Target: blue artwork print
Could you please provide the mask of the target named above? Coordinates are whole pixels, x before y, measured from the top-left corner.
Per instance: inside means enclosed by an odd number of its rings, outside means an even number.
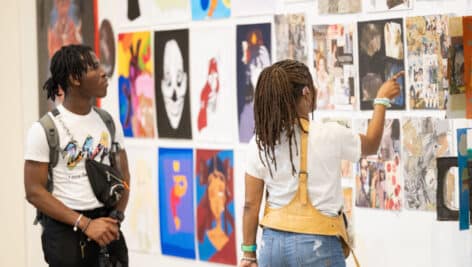
[[[133,132],[132,130],[130,118],[132,114],[127,114],[131,111],[132,113],[131,104],[131,100],[130,95],[131,85],[129,79],[122,76],[120,76],[118,81],[119,87],[124,89],[122,90],[118,90],[119,94],[119,100],[120,104],[119,107],[120,120],[123,127],[124,136],[129,137],[133,137]]]
[[[195,238],[195,227],[193,205],[193,153],[191,149],[181,149],[159,148],[159,205],[160,227],[161,246],[162,254],[192,259],[196,258],[195,246],[194,242]]]
[[[230,17],[231,13],[231,5],[230,0],[191,0],[192,15],[192,19],[195,20],[213,19],[226,18]]]

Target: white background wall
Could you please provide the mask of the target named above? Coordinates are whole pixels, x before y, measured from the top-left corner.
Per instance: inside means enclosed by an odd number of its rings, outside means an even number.
[[[0,221],[0,266],[44,266],[40,244],[40,227],[32,226],[34,210],[24,199],[23,178],[23,144],[25,133],[33,121],[37,119],[37,69],[35,0],[0,0],[0,31],[2,35],[0,54],[0,80],[2,84],[0,91],[1,136],[0,141],[1,152]],[[435,222],[436,214],[431,212],[418,212],[406,211],[396,212],[354,208],[354,221],[357,245],[356,251],[363,266],[450,267],[472,266],[472,235],[470,231],[459,232],[457,222]],[[447,0],[443,2],[417,2],[413,10],[384,13],[343,15],[333,16],[316,16],[315,0],[287,5],[278,3],[277,10],[281,12],[306,12],[308,41],[311,45],[311,25],[417,15],[454,13],[459,15],[472,14],[472,11],[467,11],[466,0]],[[141,254],[131,252],[131,266],[188,266],[197,267],[218,265],[164,256],[157,254]],[[114,26],[115,34],[122,31],[170,29],[204,27],[213,23],[224,25],[270,21],[271,17],[234,18],[213,22],[191,22],[174,25],[157,25],[150,27],[137,27],[129,28]],[[236,218],[238,241],[240,245],[241,235],[240,227],[242,214],[244,159],[244,146],[235,143],[232,147],[235,152],[235,179]],[[109,95],[103,102],[104,106],[117,116],[118,112],[118,98],[116,94],[116,74],[109,88]],[[152,146],[193,146],[192,142],[174,142],[167,140],[149,140],[140,142]],[[363,117],[370,116],[370,112],[359,112],[354,116]],[[115,4],[107,8],[126,8],[116,4],[115,0],[107,0]],[[432,114],[424,112],[408,112],[408,114],[423,115]],[[399,116],[407,114],[390,112],[388,116]],[[440,111],[433,114],[439,116],[444,115]],[[311,48],[308,57],[312,58]],[[345,113],[336,113],[340,115],[350,115]],[[363,0],[365,5],[370,0]]]

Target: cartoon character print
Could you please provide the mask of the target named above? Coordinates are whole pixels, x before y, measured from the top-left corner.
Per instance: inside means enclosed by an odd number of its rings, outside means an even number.
[[[92,136],[88,135],[85,139],[81,149],[79,148],[77,140],[72,140],[68,142],[61,153],[62,158],[66,160],[67,168],[71,170],[75,168],[80,161],[85,158],[94,159],[100,154],[100,163],[108,155],[109,151],[109,134],[106,132],[102,132],[101,137],[99,142],[95,148],[93,148],[94,140]]]

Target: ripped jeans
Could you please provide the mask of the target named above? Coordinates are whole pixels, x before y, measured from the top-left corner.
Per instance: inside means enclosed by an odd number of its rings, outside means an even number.
[[[307,266],[314,267],[345,267],[346,265],[343,253],[342,246],[340,239],[334,236],[329,236],[306,234],[293,233],[264,228],[258,258],[258,267],[303,267]]]

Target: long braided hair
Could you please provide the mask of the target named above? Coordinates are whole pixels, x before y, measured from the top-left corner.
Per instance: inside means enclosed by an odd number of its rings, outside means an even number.
[[[292,174],[296,174],[296,169],[293,162],[292,146],[298,147],[295,134],[296,125],[305,132],[300,122],[300,117],[297,112],[297,102],[303,94],[303,88],[306,87],[311,91],[313,98],[313,106],[316,102],[316,96],[312,78],[308,68],[305,64],[295,60],[282,60],[263,70],[260,75],[257,84],[255,92],[254,109],[256,142],[259,150],[259,156],[262,162],[266,167],[265,162],[274,164],[275,170],[277,170],[277,164],[274,151],[276,145],[280,143],[282,137],[287,138],[289,145]],[[273,177],[272,170],[269,164],[269,170],[271,177]],[[263,151],[265,160],[262,158],[261,151]]]
[[[87,70],[88,66],[92,66],[95,64],[91,54],[89,53],[94,51],[90,47],[83,45],[70,45],[68,46],[64,46],[53,55],[50,66],[51,77],[47,79],[43,86],[43,90],[47,91],[47,98],[54,101],[56,97],[61,95],[59,89],[60,86],[66,95],[69,88],[69,77],[80,80]]]

